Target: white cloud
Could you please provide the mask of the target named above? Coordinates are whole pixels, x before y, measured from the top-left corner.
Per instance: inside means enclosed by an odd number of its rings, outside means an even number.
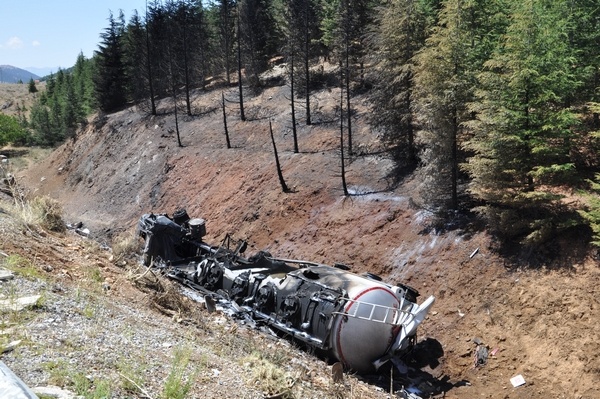
[[[17,49],[23,47],[23,43],[21,39],[15,36],[16,37],[13,37],[9,38],[6,44],[7,47],[13,49]]]
[[[38,40],[34,40],[32,43],[33,48],[34,47],[37,47],[41,45],[41,44]]]

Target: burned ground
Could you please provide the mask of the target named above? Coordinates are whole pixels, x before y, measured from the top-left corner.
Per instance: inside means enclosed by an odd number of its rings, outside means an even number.
[[[174,119],[164,104],[163,114],[149,118],[134,107],[96,120],[44,160],[19,173],[19,179],[32,193],[49,195],[63,203],[66,223],[81,222],[91,230],[91,237],[111,245],[122,233],[133,233],[136,221],[143,212],[169,213],[184,207],[190,216],[206,219],[208,242],[219,243],[227,233],[250,242],[249,252],[264,250],[283,258],[297,258],[332,264],[336,262],[347,264],[356,272],[374,272],[390,282],[403,282],[419,290],[423,298],[434,294],[438,300],[420,329],[418,350],[412,360],[412,377],[418,380],[423,393],[444,394],[446,398],[592,398],[600,396],[600,334],[594,324],[600,317],[598,261],[586,255],[584,244],[570,237],[559,244],[566,248],[583,248],[535,270],[507,262],[494,251],[495,244],[485,231],[471,232],[455,229],[440,233],[430,228],[431,214],[415,206],[415,182],[410,180],[395,188],[388,178],[393,166],[380,152],[378,137],[367,125],[368,103],[366,98],[354,97],[353,137],[356,154],[346,166],[350,197],[343,196],[340,173],[339,128],[336,121],[339,92],[325,89],[313,95],[313,126],[298,125],[299,153],[294,153],[289,115],[289,89],[278,85],[246,99],[248,121],[242,122],[235,102],[236,90],[225,89],[229,129],[233,148],[227,150],[220,108],[221,91],[196,92],[194,102],[197,115],[181,117],[179,125],[183,147],[177,147]],[[291,192],[283,193],[279,185],[269,134],[269,120],[273,125],[284,177]],[[491,352],[485,364],[476,366],[474,358],[475,338]],[[514,389],[510,378],[522,374],[527,384]]]

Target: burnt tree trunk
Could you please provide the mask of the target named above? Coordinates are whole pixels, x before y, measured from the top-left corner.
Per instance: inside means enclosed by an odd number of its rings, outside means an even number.
[[[343,79],[340,79],[340,146],[341,168],[341,172],[342,184],[344,196],[349,196],[345,175],[344,150],[344,139],[343,141],[344,133],[344,128],[343,124],[344,120],[344,113],[343,109],[344,101]],[[340,68],[341,74],[344,69]]]
[[[304,44],[305,48],[304,61],[305,74],[306,88],[306,124],[311,125],[310,96],[310,71],[309,67],[310,43],[309,22],[308,1],[309,0],[305,0],[305,31]]]
[[[347,117],[348,143],[348,152],[350,158],[353,154],[352,135],[351,114],[350,89],[350,77],[349,54],[349,50],[348,35],[346,35],[345,52],[345,77],[346,95],[347,111],[346,109]]]
[[[151,107],[151,115],[155,116],[157,115],[154,89],[152,68],[151,61],[151,50],[149,32],[149,28],[150,27],[146,26],[146,59],[148,79],[149,94],[149,98]],[[146,21],[148,21],[148,7],[146,1]]]
[[[282,172],[278,156],[276,145],[274,138],[271,121],[269,121],[269,126],[271,139],[273,147],[276,164],[277,172],[279,180],[282,190],[284,193],[288,193],[290,191],[285,182]]]
[[[296,120],[295,114],[294,91],[294,56],[292,51],[290,60],[290,64],[291,71],[290,76],[291,98],[291,107],[292,127],[294,146],[294,154],[299,152],[297,135]]]
[[[246,121],[244,110],[243,98],[242,81],[242,75],[241,71],[242,67],[241,50],[241,46],[240,27],[239,14],[238,12],[237,21],[237,45],[238,67],[238,79],[239,97],[240,113],[240,117],[242,121]]]
[[[229,135],[228,131],[227,120],[225,104],[225,99],[223,91],[222,93],[222,108],[223,118],[224,128],[226,139],[227,148],[230,149],[231,147]]]

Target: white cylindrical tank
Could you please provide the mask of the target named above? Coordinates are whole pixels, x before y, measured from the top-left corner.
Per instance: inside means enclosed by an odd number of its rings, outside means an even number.
[[[348,293],[349,299],[344,308],[343,314],[338,314],[334,319],[330,338],[330,342],[333,353],[346,367],[362,373],[374,371],[373,362],[385,355],[395,341],[401,327],[393,323],[399,315],[400,302],[396,294],[387,287],[377,282],[364,279],[364,281],[355,281]]]
[[[410,323],[414,317],[413,312],[419,309],[418,305],[404,297],[405,293],[403,289],[384,283],[369,275],[365,277],[337,268],[321,265],[314,265],[290,274],[309,280],[344,294],[342,307],[332,314],[327,346],[333,357],[341,361],[345,367],[363,373],[373,372],[376,368],[375,363],[380,364],[381,359],[397,349],[404,347],[405,342],[417,329],[407,330],[400,334],[404,327]],[[403,342],[396,342],[400,336]]]

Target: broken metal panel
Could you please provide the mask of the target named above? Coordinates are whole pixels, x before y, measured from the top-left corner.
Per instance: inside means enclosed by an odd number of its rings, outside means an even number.
[[[255,320],[325,352],[332,358],[341,361],[346,368],[361,372],[371,372],[393,357],[403,354],[415,343],[417,327],[425,318],[435,299],[431,296],[419,306],[417,302],[418,292],[409,286],[388,284],[372,274],[362,276],[349,272],[344,265],[331,266],[300,260],[279,259],[264,251],[248,258],[241,256],[245,245],[238,245],[235,250],[230,249],[228,235],[221,246],[212,246],[201,240],[206,232],[203,219],[188,219],[186,212],[183,217],[147,214],[142,216],[138,225],[139,235],[145,239],[144,256],[145,263],[161,268],[167,275],[207,295],[227,297],[238,313],[245,312]]]
[[[38,398],[21,379],[14,374],[1,360],[0,362],[0,398],[7,399],[38,399]]]

